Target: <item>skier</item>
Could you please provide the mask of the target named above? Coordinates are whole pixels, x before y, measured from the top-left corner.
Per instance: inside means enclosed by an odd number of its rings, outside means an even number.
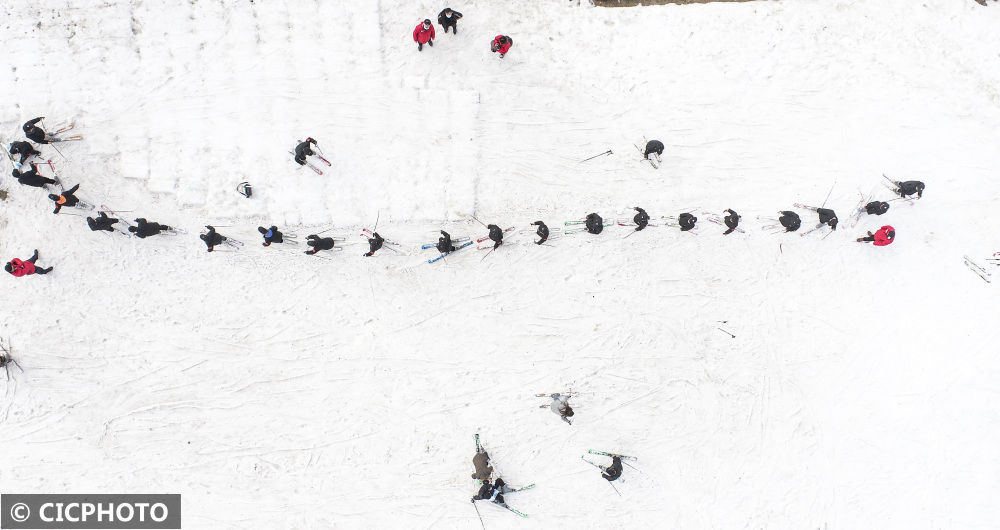
[[[36,274],[46,274],[51,271],[54,267],[44,268],[38,267],[34,264],[38,258],[38,252],[36,248],[32,257],[23,261],[17,258],[14,258],[4,266],[5,271],[16,277],[21,277]]]
[[[128,231],[135,234],[138,238],[144,238],[157,235],[162,231],[171,230],[171,227],[154,222],[150,222],[143,218],[135,218],[136,226],[129,226]]]
[[[261,245],[266,247],[273,243],[283,243],[283,235],[276,226],[272,226],[268,229],[259,226],[258,231],[263,235],[264,241]]]
[[[893,227],[888,225],[883,226],[873,234],[871,231],[867,232],[867,237],[859,238],[856,240],[859,242],[872,242],[876,246],[886,246],[890,244],[894,241],[895,231]]]
[[[39,175],[35,164],[28,164],[32,167],[27,171],[21,171],[17,169],[12,169],[12,175],[19,183],[23,185],[42,188],[47,185],[52,185],[57,184],[55,180]]]
[[[370,257],[378,250],[384,245],[384,240],[377,232],[373,232],[373,237],[367,239],[370,248],[369,252],[362,254],[367,257]]]
[[[456,247],[452,244],[451,235],[441,229],[440,233],[442,234],[436,246],[436,247],[439,252],[443,254],[447,254],[456,250]]]
[[[602,217],[596,213],[591,213],[586,216],[586,230],[592,234],[600,234],[603,230],[604,226]]]
[[[120,220],[116,218],[108,217],[105,212],[100,211],[97,218],[87,217],[87,223],[92,231],[106,231],[110,232],[114,231],[113,225]]]
[[[449,7],[447,7],[439,13],[438,20],[439,24],[444,28],[444,32],[447,33],[449,26],[453,31],[456,36],[457,34],[457,20],[463,17],[462,13],[453,10]]]
[[[489,465],[489,454],[481,447],[477,447],[477,451],[473,458],[473,462],[475,469],[475,474],[474,472],[471,477],[484,483],[489,482],[493,471],[493,467]]]
[[[489,239],[494,241],[494,245],[493,250],[497,249],[503,242],[503,230],[499,226],[494,224],[491,224],[486,227],[489,229]]]
[[[899,194],[901,198],[907,198],[911,195],[916,194],[918,199],[922,197],[922,193],[925,188],[925,184],[920,181],[907,181],[903,182],[895,182],[896,188],[894,189],[895,193]]]
[[[838,222],[838,218],[834,210],[825,208],[819,208],[815,210],[819,217],[819,221],[820,225],[825,224],[831,228],[832,230],[836,230]]]
[[[538,226],[535,233],[541,238],[535,242],[536,245],[540,245],[544,244],[547,240],[549,236],[549,230],[543,221],[537,221],[531,224]]]
[[[25,123],[22,128],[27,138],[37,143],[44,144],[49,144],[52,136],[45,133],[46,132],[35,124],[44,119],[44,117],[38,117]]]
[[[311,148],[310,144],[314,145],[318,145],[317,141],[310,137],[307,138],[307,139],[296,146],[294,150],[294,161],[300,165],[306,165],[306,157],[309,156],[315,155]]]
[[[491,484],[489,480],[484,480],[478,494],[472,497],[472,502],[479,500],[488,500],[506,507],[505,501],[503,494],[511,491],[502,478],[498,478],[494,484]]]
[[[872,201],[865,205],[864,208],[865,213],[872,215],[883,215],[889,210],[889,206],[888,202]]]
[[[331,250],[335,247],[335,242],[333,238],[321,238],[317,235],[309,235],[307,238],[307,245],[312,248],[304,253],[312,255],[321,250]]]
[[[639,207],[634,207],[633,209],[638,212],[633,218],[633,220],[637,226],[634,231],[640,231],[644,229],[648,224],[649,220],[649,216],[645,210]]]
[[[433,47],[433,40],[435,37],[435,29],[430,19],[425,19],[424,21],[416,26],[413,32],[413,39],[418,45],[418,51],[422,51],[423,46],[425,43]]]
[[[727,228],[723,235],[728,235],[737,229],[740,220],[740,216],[733,209],[728,209],[724,211],[728,214],[724,219],[725,224]]]
[[[214,227],[210,225],[206,225],[208,232],[199,236],[206,244],[208,252],[212,252],[215,246],[221,244],[227,240],[227,238],[217,233]]]
[[[618,479],[621,475],[623,470],[621,457],[616,455],[615,455],[611,457],[612,459],[612,465],[608,467],[601,466],[602,473],[601,477],[610,482]]]
[[[563,396],[558,393],[550,395],[553,401],[550,405],[550,409],[555,413],[560,416],[562,420],[569,424],[573,423],[569,418],[573,417],[575,413],[568,403],[569,396]]]
[[[680,213],[680,215],[678,218],[678,222],[681,231],[689,231],[693,229],[697,221],[697,217],[696,217],[690,213]]]
[[[789,211],[781,211],[778,221],[784,227],[786,232],[793,232],[799,229],[801,225],[801,219],[795,212]]]
[[[655,154],[657,158],[663,153],[664,149],[664,144],[657,140],[651,140],[646,143],[644,154],[644,158],[649,159],[651,154]]]
[[[74,207],[79,203],[79,199],[73,194],[79,189],[80,183],[67,190],[63,191],[61,195],[49,194],[48,198],[52,200],[56,205],[53,211],[54,214],[58,214],[63,206],[70,207]]]
[[[11,155],[19,155],[20,159],[18,162],[18,166],[22,165],[26,160],[32,156],[38,156],[42,154],[39,151],[35,150],[31,143],[24,141],[15,141],[9,145],[8,150]]]
[[[501,57],[502,59],[512,46],[513,41],[510,37],[502,35],[497,35],[492,42],[491,47],[491,51],[495,53],[499,52],[500,59]]]

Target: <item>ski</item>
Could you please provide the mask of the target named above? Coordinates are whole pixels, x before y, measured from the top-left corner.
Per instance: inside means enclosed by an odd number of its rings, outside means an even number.
[[[505,504],[501,504],[496,502],[493,502],[493,504],[504,508],[523,518],[527,518],[528,516],[522,512],[510,507]]]
[[[598,451],[592,449],[588,449],[588,453],[593,454],[606,456],[611,457],[617,456],[623,460],[629,460],[634,461],[638,459],[633,456],[629,456]]]
[[[533,483],[532,484],[511,490],[503,494],[518,492],[534,488],[537,485]]]
[[[104,204],[100,204],[100,211],[104,211],[114,217],[119,219],[129,226],[133,226],[129,221],[113,210],[108,207]]]
[[[322,156],[318,154],[314,154],[313,156],[314,156],[320,160],[325,163],[329,166],[333,166],[331,165],[333,164]]]
[[[75,126],[74,122],[69,124],[57,130],[53,133],[51,134],[60,134],[69,130],[73,129]]]
[[[83,139],[83,136],[77,135],[78,136],[73,136],[65,138],[48,138],[47,140],[51,143],[61,142],[74,141],[78,141]]]
[[[585,458],[585,456],[581,455],[581,459],[585,462],[596,467],[602,471],[602,474],[605,470],[605,467],[600,465]]]
[[[559,395],[562,396],[572,397],[577,395],[580,393],[576,392],[560,392]],[[552,397],[554,393],[537,393],[539,394],[535,394],[535,397]]]
[[[440,260],[446,256],[446,255],[451,254],[469,246],[473,244],[473,242],[469,241],[458,247],[457,247],[455,251],[450,253],[443,253],[436,257],[428,260],[428,263],[434,263]]]
[[[825,226],[827,226],[824,224],[820,224],[813,228],[800,233],[799,236],[803,237],[816,231]]]
[[[456,243],[467,242],[470,238],[466,236],[455,238],[452,239],[452,243]],[[429,243],[421,245],[421,249],[425,249],[436,248],[437,243]]]
[[[481,243],[486,240],[491,239],[487,236],[485,237],[481,237],[476,240],[476,243]],[[516,227],[510,227],[502,230],[505,233],[513,231]]]
[[[317,167],[307,160],[304,165],[307,166],[319,175],[323,175],[323,171]],[[290,153],[294,158],[295,154],[293,151],[288,151],[289,155]]]
[[[991,273],[987,271],[981,266],[979,265],[968,256],[963,256],[965,264],[968,268],[974,272],[984,280],[988,283],[991,283]]]

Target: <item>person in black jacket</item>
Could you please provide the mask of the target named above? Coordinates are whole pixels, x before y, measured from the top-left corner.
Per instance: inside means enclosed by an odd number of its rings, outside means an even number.
[[[836,230],[838,222],[837,216],[834,210],[825,208],[817,208],[816,211],[819,217],[819,223],[828,225],[832,230]]]
[[[306,165],[306,156],[311,156],[315,154],[312,150],[310,144],[314,145],[318,145],[317,141],[310,137],[300,143],[295,147],[294,152],[295,162],[301,165]]]
[[[616,480],[621,476],[623,470],[621,457],[617,456],[612,456],[612,465],[609,467],[602,467],[602,478],[610,482]]]
[[[33,156],[41,155],[41,153],[34,148],[31,143],[24,141],[16,141],[11,143],[8,150],[13,155],[19,155],[20,157],[19,164],[23,164],[27,159]]]
[[[865,213],[872,215],[883,215],[889,210],[889,206],[888,202],[873,201],[866,204],[864,208]]]
[[[697,221],[697,217],[690,213],[680,213],[680,215],[678,218],[678,222],[681,231],[688,231],[692,230],[695,226]]]
[[[384,239],[377,232],[373,232],[373,237],[367,239],[370,247],[370,251],[362,255],[370,257],[378,250],[384,245]]]
[[[591,213],[586,216],[586,221],[585,223],[587,231],[593,234],[600,234],[603,230],[604,226],[602,217],[596,213]]]
[[[50,144],[50,136],[46,134],[44,130],[35,125],[45,117],[38,117],[25,123],[22,128],[27,138],[37,143],[44,144]]]
[[[79,199],[73,194],[79,189],[80,183],[67,190],[63,191],[61,195],[51,194],[47,195],[56,205],[53,211],[54,214],[58,214],[63,206],[70,207],[74,207],[79,203]]]
[[[664,148],[664,144],[657,140],[651,140],[647,142],[644,153],[644,158],[649,159],[651,154],[655,154],[657,157],[663,154]]]
[[[447,33],[449,26],[453,31],[457,35],[457,20],[463,17],[462,13],[453,10],[449,7],[447,7],[439,13],[438,22],[444,27],[444,33]]]
[[[100,211],[97,218],[87,217],[87,221],[88,225],[92,231],[106,231],[110,232],[114,231],[113,225],[119,221],[119,219],[107,216],[106,212]]]
[[[786,232],[793,232],[798,230],[801,225],[801,219],[794,211],[781,211],[778,221],[784,227]]]
[[[737,229],[740,220],[740,216],[735,211],[731,209],[724,210],[727,214],[724,220],[727,229],[724,233],[724,235],[728,235]]]
[[[908,196],[916,194],[918,198],[922,198],[922,193],[925,188],[925,184],[920,181],[906,181],[902,182],[896,182],[897,186],[894,191],[902,198],[908,198]]]
[[[487,225],[489,232],[489,239],[494,242],[494,250],[500,246],[503,242],[503,230],[499,226],[494,224]]]
[[[632,208],[638,212],[633,218],[633,220],[637,226],[634,231],[641,231],[647,226],[649,221],[649,217],[647,213],[644,209],[637,207]]]
[[[271,226],[268,230],[263,227],[258,227],[258,230],[263,236],[264,241],[261,245],[266,247],[273,243],[283,243],[283,235],[276,226]]]
[[[531,224],[537,226],[536,233],[540,238],[535,244],[540,245],[545,243],[549,237],[549,230],[543,221],[537,221]]]
[[[144,238],[157,235],[162,231],[171,230],[169,226],[160,224],[155,222],[150,222],[143,218],[135,218],[136,226],[129,226],[128,231],[135,234],[138,238]]]
[[[208,232],[199,236],[206,244],[208,253],[214,251],[214,246],[221,244],[227,240],[227,238],[217,233],[214,227],[210,225],[206,225]]]
[[[35,187],[41,188],[47,185],[55,185],[56,181],[38,174],[36,165],[30,164],[31,168],[27,171],[20,171],[17,169],[12,169],[12,175],[20,184]]]
[[[456,249],[452,242],[450,234],[442,230],[440,232],[442,235],[439,240],[436,246],[437,250],[443,254],[454,252]]]
[[[472,497],[472,501],[481,500],[489,500],[495,503],[506,506],[505,500],[502,494],[509,492],[510,488],[505,483],[502,478],[497,478],[496,482],[492,485],[488,479],[484,481],[477,495]]]
[[[309,235],[307,238],[307,245],[312,248],[304,253],[312,255],[321,250],[332,250],[335,245],[335,240],[332,238],[322,238],[317,235]]]

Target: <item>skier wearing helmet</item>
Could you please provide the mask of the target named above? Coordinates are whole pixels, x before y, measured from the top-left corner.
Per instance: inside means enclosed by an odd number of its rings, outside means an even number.
[[[433,40],[435,37],[435,29],[430,19],[425,19],[424,21],[416,26],[413,32],[413,39],[418,45],[418,51],[422,51],[423,46],[425,43],[433,47]]]

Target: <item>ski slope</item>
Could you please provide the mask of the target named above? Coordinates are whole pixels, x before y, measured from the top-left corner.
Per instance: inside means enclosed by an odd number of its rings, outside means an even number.
[[[89,231],[81,217],[53,214],[44,192],[0,178],[0,251],[5,261],[38,250],[50,275],[3,279],[0,336],[9,337],[24,371],[7,384],[0,408],[0,492],[182,493],[185,528],[477,528],[471,460],[478,431],[499,475],[513,485],[538,484],[507,499],[527,520],[480,502],[486,528],[990,529],[1000,520],[1000,428],[997,291],[963,266],[962,257],[1000,252],[997,173],[1000,166],[1000,11],[957,0],[791,1],[601,9],[564,2],[467,0],[457,36],[439,31],[435,46],[418,53],[409,35],[420,19],[434,19],[444,4],[387,0],[359,2],[10,0],[0,7],[8,68],[1,77],[0,135],[19,139],[22,122],[43,114],[49,126],[72,121],[85,141],[43,149],[67,185],[81,182],[80,199],[186,229],[188,234],[139,240]],[[747,233],[725,236],[702,216],[695,234],[659,226],[633,235],[614,225],[598,236],[569,235],[540,248],[518,233],[492,255],[469,248],[431,266],[418,248],[443,228],[455,235],[487,235],[469,215],[506,227],[544,220],[554,230],[593,211],[612,220],[641,205],[654,217],[734,208]],[[888,199],[881,174],[928,183],[924,198],[832,233],[765,235],[755,217],[825,200],[845,219],[862,194]],[[328,228],[349,240],[343,252],[304,256],[301,248],[262,248],[255,227],[266,222],[304,235]],[[612,490],[581,457],[589,448],[638,456]],[[294,164],[286,151],[306,135],[316,138],[333,165],[321,176]],[[207,254],[195,234],[208,222],[246,244],[240,251]],[[378,220],[379,233],[407,245],[403,255],[384,249],[368,260],[358,230]],[[562,423],[534,393],[576,390],[574,425]],[[898,229],[894,245],[879,249],[853,240],[886,223]],[[661,170],[641,162],[635,147],[646,138],[666,143]],[[502,63],[487,47],[502,32],[515,44]],[[255,186],[250,201],[233,191],[242,180]],[[579,163],[610,148],[614,154]]]

